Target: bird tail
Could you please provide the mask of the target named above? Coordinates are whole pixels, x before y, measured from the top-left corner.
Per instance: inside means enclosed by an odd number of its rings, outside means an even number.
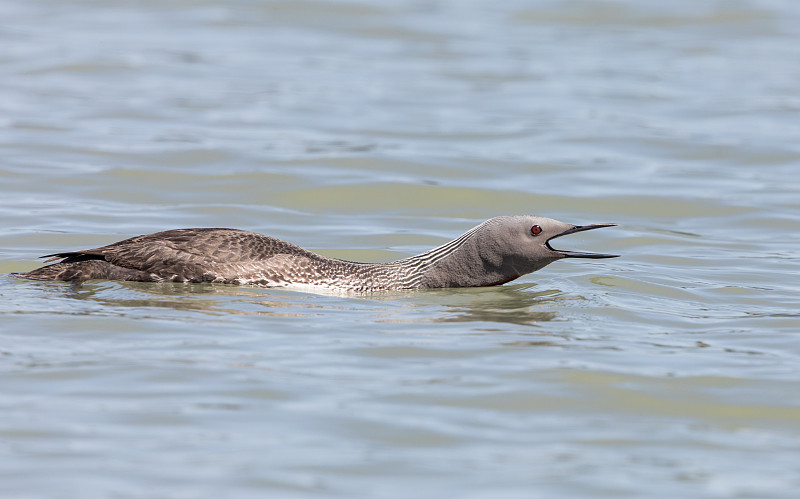
[[[89,277],[85,274],[83,266],[78,262],[74,262],[68,263],[64,262],[60,262],[36,269],[29,272],[11,273],[10,276],[17,278],[44,281],[63,281],[77,283],[86,281]]]

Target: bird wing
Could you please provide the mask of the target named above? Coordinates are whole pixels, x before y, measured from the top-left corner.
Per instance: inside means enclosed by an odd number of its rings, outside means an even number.
[[[276,238],[242,230],[219,228],[194,228],[190,229],[178,229],[138,236],[97,248],[79,251],[53,254],[49,261],[63,258],[86,259],[103,259],[117,266],[151,273],[167,279],[177,275],[192,281],[231,280],[243,273],[266,266],[271,267],[270,260],[280,255],[316,255],[295,245]]]

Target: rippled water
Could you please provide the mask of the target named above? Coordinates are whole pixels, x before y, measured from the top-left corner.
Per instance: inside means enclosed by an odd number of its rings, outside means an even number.
[[[617,222],[619,227],[569,236],[560,247],[623,254],[615,260],[562,261],[503,287],[336,297],[236,286],[93,282],[82,287],[0,278],[0,490],[4,497],[793,497],[800,488],[800,176],[800,7],[792,1],[687,2],[582,1],[570,2],[258,1],[164,0],[158,1],[0,1],[0,273],[34,269],[41,254],[101,245],[138,234],[178,227],[227,226],[267,233],[338,258],[379,261],[408,256],[449,240],[488,217],[531,212],[573,223]]]

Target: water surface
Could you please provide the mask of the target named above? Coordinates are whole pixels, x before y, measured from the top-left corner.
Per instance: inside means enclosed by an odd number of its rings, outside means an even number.
[[[621,226],[559,239],[561,248],[623,254],[620,259],[562,261],[503,287],[334,296],[236,286],[93,282],[82,287],[0,278],[0,489],[5,497],[629,497],[792,497],[800,487],[800,264],[800,184],[799,9],[793,2],[564,2],[252,1],[64,2],[0,2],[0,273],[34,269],[41,254],[99,246],[135,235],[179,227],[235,227],[274,235],[328,255],[355,260],[386,261],[424,251],[495,215],[533,213],[577,224],[615,222]]]

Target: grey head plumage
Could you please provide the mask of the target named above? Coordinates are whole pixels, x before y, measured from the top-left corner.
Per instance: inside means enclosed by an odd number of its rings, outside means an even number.
[[[613,224],[572,225],[549,218],[530,215],[494,217],[477,226],[453,241],[407,260],[431,262],[425,270],[420,287],[467,287],[499,285],[536,271],[555,261],[565,258],[612,258],[618,255],[570,251],[554,249],[550,244],[553,239],[572,233],[616,225]]]

